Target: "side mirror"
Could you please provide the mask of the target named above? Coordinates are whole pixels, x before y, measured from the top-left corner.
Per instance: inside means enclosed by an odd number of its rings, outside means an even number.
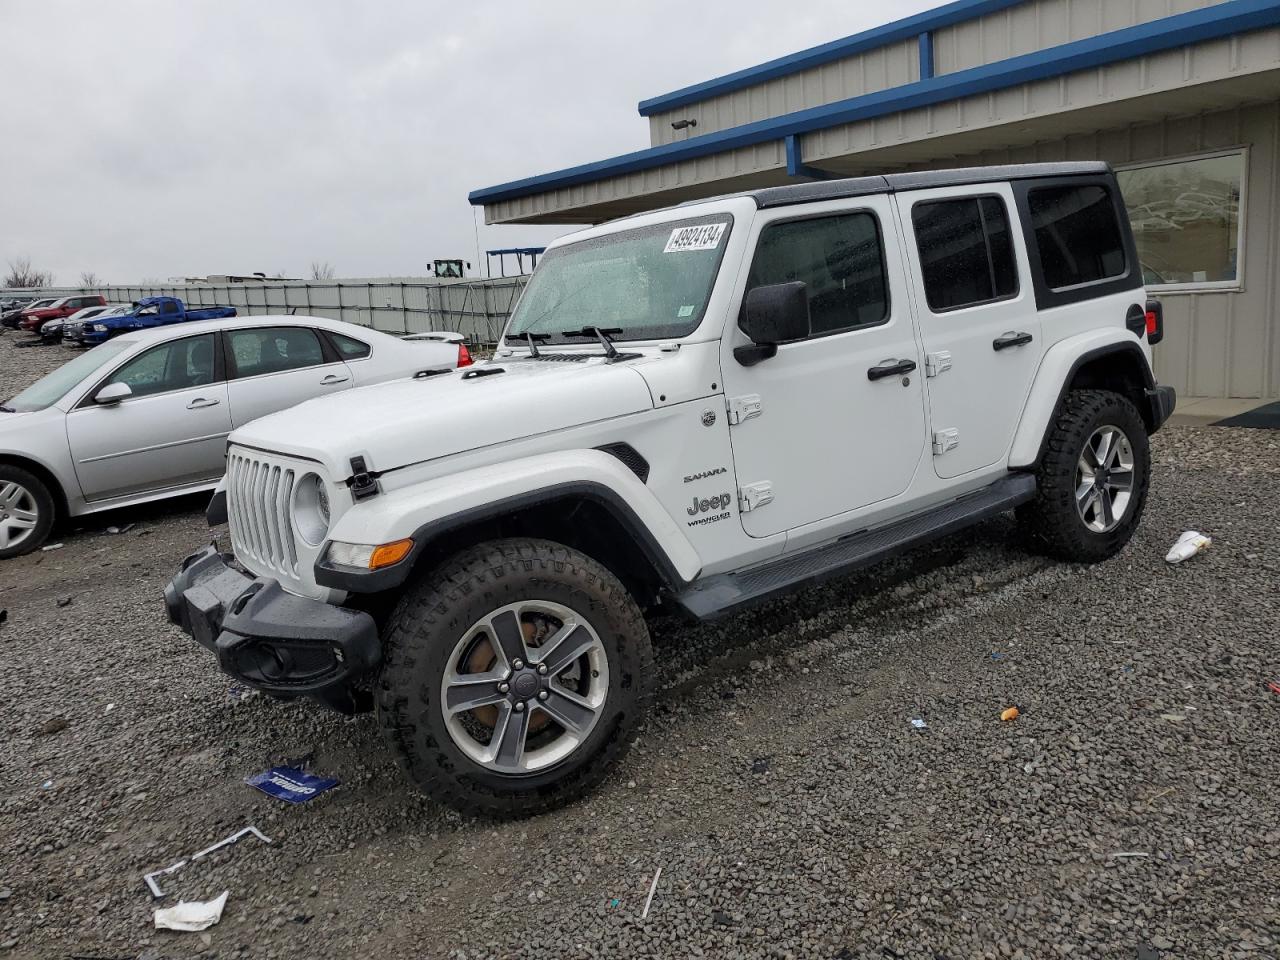
[[[749,345],[736,347],[733,354],[741,365],[750,366],[776,355],[778,344],[805,338],[810,334],[810,321],[807,286],[802,280],[757,287],[748,292],[744,302],[739,326],[753,342]]]
[[[121,382],[114,382],[102,387],[94,396],[95,403],[102,405],[114,405],[132,396],[132,391],[128,384]]]

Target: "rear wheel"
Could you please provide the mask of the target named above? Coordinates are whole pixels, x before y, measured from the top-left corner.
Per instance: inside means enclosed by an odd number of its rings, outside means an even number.
[[[548,541],[523,539],[488,542],[452,558],[400,601],[386,629],[385,663],[376,691],[381,726],[404,770],[424,791],[461,811],[503,817],[540,813],[572,801],[600,782],[627,751],[647,707],[651,654],[648,632],[640,611],[622,584],[602,565],[575,550]]]
[[[31,552],[44,542],[53,526],[55,511],[53,497],[44,483],[31,473],[16,466],[0,465],[0,559],[7,559]]]
[[[1019,523],[1035,547],[1059,559],[1082,562],[1097,562],[1115,554],[1129,541],[1140,520],[1149,488],[1150,460],[1147,431],[1139,413],[1127,398],[1107,390],[1076,390],[1068,393],[1054,421],[1038,474],[1037,498],[1018,510]]]

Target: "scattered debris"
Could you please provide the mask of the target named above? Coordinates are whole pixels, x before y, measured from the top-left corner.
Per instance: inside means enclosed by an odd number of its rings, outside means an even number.
[[[136,525],[135,523],[129,523],[122,526],[110,526],[106,528],[106,533],[113,535],[117,535],[126,533],[133,529]]]
[[[1146,852],[1116,852],[1111,855],[1115,858],[1123,859],[1132,858],[1147,858],[1151,855]]]
[[[752,774],[764,774],[769,772],[769,757],[762,757],[754,760],[752,764]]]
[[[290,917],[290,922],[296,923],[300,925],[305,925],[314,919],[314,915],[308,914],[298,914],[291,918]]]
[[[8,618],[7,609],[0,609],[0,625],[6,622]]]
[[[62,717],[54,717],[44,723],[37,732],[37,736],[48,736],[56,734],[66,729],[69,725],[68,721]]]
[[[1185,715],[1180,713],[1165,713],[1161,715],[1161,719],[1171,722],[1180,723],[1186,719]]]
[[[1005,659],[1007,655],[1003,652],[999,651],[991,651],[990,656],[991,660],[996,661],[1000,661]]]
[[[1020,715],[1019,709],[1015,706],[1011,706],[1002,711],[1000,716],[1001,721],[1006,722],[1016,720]]]
[[[220,920],[229,892],[225,890],[219,897],[207,902],[180,902],[172,907],[157,909],[154,914],[155,928],[189,932],[196,932],[204,930],[214,925]]]
[[[1209,548],[1212,543],[1212,539],[1197,531],[1186,531],[1176,541],[1166,556],[1166,561],[1171,564],[1176,564],[1191,558]]]
[[[1267,686],[1270,691],[1276,694],[1280,694],[1280,676],[1275,679],[1268,681]]]
[[[64,547],[64,543],[59,542],[54,544],[46,545],[41,547],[41,552],[47,552],[60,549]]]
[[[711,919],[713,923],[720,926],[727,926],[732,922],[732,918],[726,911],[717,910],[712,913]]]
[[[928,729],[928,724],[923,718],[912,718],[911,724],[915,729],[920,730]]]
[[[1170,794],[1176,791],[1176,787],[1168,787],[1148,800],[1147,804],[1149,807],[1157,801]]]
[[[608,906],[610,908],[616,908],[620,905],[620,901],[618,898],[614,898],[609,901]]]
[[[108,703],[105,708],[104,713],[110,713],[115,707],[115,703]]]
[[[648,895],[642,913],[642,919],[647,919],[650,908],[662,870],[662,868],[658,867],[653,878]]]
[[[155,898],[161,898],[166,895],[160,890],[155,878],[168,875],[197,860],[219,849],[236,843],[245,836],[252,835],[269,845],[273,841],[254,826],[248,826],[234,834],[194,854],[189,858],[181,860],[170,866],[147,874],[142,877]]]
[[[57,605],[59,608],[68,607],[71,603],[73,598],[69,596],[65,597],[57,599]]]
[[[50,778],[41,784],[41,789],[46,790],[53,788],[55,782]]]
[[[245,779],[245,783],[268,795],[292,804],[303,803],[338,785],[338,779],[318,777],[294,766],[278,766]]]

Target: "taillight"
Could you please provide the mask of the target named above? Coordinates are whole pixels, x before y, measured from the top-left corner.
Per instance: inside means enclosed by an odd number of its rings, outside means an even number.
[[[1161,342],[1163,338],[1163,309],[1160,300],[1151,299],[1146,302],[1145,311],[1145,330],[1149,344],[1155,345]]]
[[[459,343],[458,348],[457,368],[460,368],[472,365],[474,362],[465,343]]]

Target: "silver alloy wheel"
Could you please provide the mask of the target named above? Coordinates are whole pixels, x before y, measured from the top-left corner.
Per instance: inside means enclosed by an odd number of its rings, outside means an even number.
[[[500,607],[476,622],[462,636],[450,654],[441,683],[441,708],[451,739],[471,760],[490,770],[509,775],[531,774],[562,761],[586,740],[600,717],[609,689],[608,661],[602,641],[588,622],[572,609],[552,601],[526,600]]]
[[[1131,443],[1123,431],[1114,425],[1103,425],[1096,429],[1085,444],[1077,466],[1075,485],[1075,497],[1077,512],[1088,529],[1096,533],[1106,533],[1115,528],[1125,516],[1133,493],[1135,474],[1135,461]]]
[[[30,537],[39,520],[38,506],[33,494],[20,484],[11,481],[0,483],[0,550],[17,546]]]

